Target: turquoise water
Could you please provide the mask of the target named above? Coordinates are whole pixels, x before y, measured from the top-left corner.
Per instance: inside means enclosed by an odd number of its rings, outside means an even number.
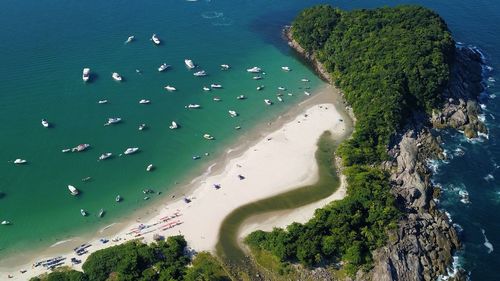
[[[310,87],[315,88],[323,84],[290,51],[280,37],[280,27],[288,23],[303,8],[321,2],[264,0],[242,1],[150,1],[135,3],[128,1],[22,1],[5,0],[0,11],[0,146],[0,190],[7,194],[0,202],[0,220],[7,219],[13,222],[12,226],[0,228],[0,258],[28,243],[45,246],[85,229],[92,230],[116,220],[124,213],[152,203],[143,200],[142,189],[170,190],[176,181],[185,182],[189,174],[198,174],[206,164],[240,136],[260,122],[266,122],[304,98],[299,80],[303,77],[311,79]],[[458,148],[465,152],[440,165],[434,180],[445,188],[441,206],[463,230],[461,234],[465,246],[458,260],[474,280],[496,280],[496,269],[500,267],[499,245],[500,221],[494,217],[500,206],[499,172],[500,154],[497,142],[500,131],[495,119],[500,114],[500,106],[494,97],[500,91],[493,81],[489,84],[485,118],[490,130],[489,138],[478,142],[468,142],[451,132],[445,137],[450,156]],[[496,0],[469,1],[465,0],[421,1],[342,0],[338,1],[323,1],[346,9],[367,8],[404,3],[420,4],[434,9],[445,18],[457,41],[481,48],[493,69],[500,68],[500,11]],[[96,159],[102,152],[109,151],[117,154],[131,146],[140,146],[141,153],[98,163]],[[295,96],[285,96],[286,103],[265,107],[263,99],[269,97],[275,100],[276,86],[285,85]],[[184,67],[183,60],[188,56],[211,74],[204,78],[195,78]],[[254,65],[262,66],[268,74],[264,80],[256,82],[243,70]],[[80,154],[62,154],[60,149],[88,142],[93,148]],[[99,76],[86,86],[81,80],[81,69],[86,66]],[[225,88],[219,92],[203,93],[201,86],[219,82]],[[124,123],[103,128],[104,119],[115,116],[124,117]],[[457,192],[463,188],[469,192],[472,204],[461,204]],[[66,184],[74,184],[83,192],[77,199],[68,195]],[[19,157],[27,159],[29,164],[20,168],[6,162]],[[188,112],[182,107],[189,103],[201,103],[203,110]],[[165,43],[157,48],[149,40],[152,33],[157,33]],[[121,84],[113,81],[110,76],[113,71],[121,73],[126,80]],[[163,74],[155,70],[163,61],[174,66]],[[44,130],[39,123],[43,117],[54,123],[54,128]],[[171,120],[177,120],[183,127],[174,132],[167,129]],[[201,134],[208,131],[218,139],[213,142],[203,141]],[[213,154],[193,162],[190,156],[207,151]],[[180,89],[175,93],[167,93],[161,88],[169,83]],[[217,65],[228,63],[233,67],[229,72],[220,72]],[[158,168],[155,172],[147,174],[144,167],[153,162]],[[239,118],[228,118],[227,109],[234,109],[240,113]],[[109,212],[100,220],[94,216],[101,207]],[[147,123],[151,128],[143,132],[136,131],[139,123]],[[122,44],[129,35],[135,35],[138,40],[128,45]],[[290,65],[294,71],[285,74],[278,68],[282,65]],[[137,101],[143,98],[151,99],[152,105],[140,106]],[[86,208],[91,214],[87,219],[80,216],[79,208]],[[485,233],[494,250],[490,254],[481,229]],[[114,197],[119,193],[126,199],[120,204],[115,204]],[[218,104],[211,100],[213,95],[219,95],[224,101]],[[243,93],[250,98],[242,102],[234,98]],[[98,106],[97,101],[105,97],[111,103]],[[84,184],[79,180],[90,175],[94,180]],[[267,89],[257,93],[255,86],[265,84]],[[498,73],[494,70],[489,75],[499,80]],[[143,69],[143,75],[135,74],[135,68]],[[233,130],[236,124],[244,128],[240,131]]]

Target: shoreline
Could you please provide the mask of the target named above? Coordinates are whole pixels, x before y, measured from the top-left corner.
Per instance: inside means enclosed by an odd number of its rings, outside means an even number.
[[[44,272],[43,268],[30,269],[33,262],[49,256],[55,256],[66,253],[65,265],[69,264],[69,259],[75,255],[71,250],[75,246],[91,240],[92,245],[90,252],[137,238],[144,238],[148,242],[152,241],[154,232],[166,236],[183,234],[191,247],[199,251],[214,251],[218,236],[218,229],[224,217],[234,209],[241,205],[287,191],[316,180],[314,152],[316,148],[315,142],[325,130],[330,130],[336,136],[335,130],[345,130],[346,123],[339,120],[349,118],[342,110],[343,105],[339,95],[331,94],[338,89],[328,85],[312,96],[278,117],[273,122],[259,126],[236,141],[243,144],[228,148],[218,159],[207,164],[207,169],[187,185],[175,189],[172,193],[179,194],[192,194],[188,197],[194,201],[189,204],[182,202],[182,198],[160,200],[146,210],[141,210],[90,235],[94,240],[81,237],[70,238],[68,242],[60,241],[48,248],[28,258],[7,261],[0,269],[2,275],[13,274],[15,279],[36,276]],[[258,186],[264,185],[258,178],[265,174],[264,179],[274,176],[273,171],[261,171],[268,163],[273,170],[282,170],[277,179],[272,180],[268,187],[249,191],[250,187],[239,190],[229,190],[229,186],[244,182],[243,186],[253,185]],[[235,161],[258,164],[254,167],[250,164],[245,164],[241,170],[250,175],[255,174],[255,179],[235,180],[233,174],[238,168],[234,168]],[[301,153],[299,159],[294,160],[293,170],[287,171],[288,161],[281,158],[298,149],[299,151],[311,149],[311,153]],[[140,236],[134,237],[126,230],[143,221],[147,225],[155,224],[142,230]],[[212,219],[203,219],[200,223],[210,224],[204,227],[192,223],[202,214],[208,213],[216,217],[219,223]],[[270,148],[273,158],[268,160],[265,155],[252,156],[261,150],[265,151]],[[232,206],[224,205],[222,210],[217,201],[221,199],[225,200],[231,198]],[[148,232],[150,227],[163,228],[172,223],[177,225],[164,231],[159,230]],[[179,216],[155,225],[160,217],[172,216],[177,213]],[[115,240],[105,244],[99,243],[97,236]],[[197,236],[199,229],[211,229],[207,235]],[[221,183],[221,190],[215,190],[211,185],[216,181]],[[292,133],[296,138],[292,144],[285,145]],[[24,274],[18,274],[21,269],[29,270]],[[79,270],[82,264],[72,267]],[[84,260],[88,255],[76,258]],[[324,104],[325,108],[320,108],[318,104]],[[275,140],[283,137],[279,143]],[[306,110],[308,117],[303,117]],[[312,133],[304,133],[305,129]],[[19,265],[22,259],[24,265]],[[137,220],[136,215],[141,215]],[[220,194],[224,196],[214,196]]]

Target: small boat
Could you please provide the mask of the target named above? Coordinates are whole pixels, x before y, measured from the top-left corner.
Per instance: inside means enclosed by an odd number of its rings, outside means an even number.
[[[287,72],[291,71],[290,67],[286,66],[282,66],[281,69]]]
[[[209,87],[205,86],[203,88],[204,91],[210,91],[211,89]]]
[[[146,196],[142,199],[145,200],[149,200],[151,198],[148,196]]]
[[[293,94],[291,93],[286,94],[289,96],[293,96]]]
[[[153,34],[151,39],[155,45],[159,45],[161,42],[157,35],[155,34]]]
[[[16,159],[12,162],[15,164],[23,164],[27,163],[27,161],[23,159],[18,159],[20,158]]]
[[[61,150],[63,151],[61,152],[66,153],[71,151],[71,149],[70,148],[66,148]]]
[[[215,138],[209,134],[204,134],[203,137],[204,138],[208,140],[214,140]]]
[[[141,74],[141,70],[137,69],[136,70],[135,69],[136,73]]]
[[[281,86],[277,88],[279,89],[277,90],[285,91],[286,89],[287,88]]]
[[[139,104],[150,104],[150,100],[145,99],[141,99],[139,102]]]
[[[126,155],[132,154],[138,151],[139,149],[138,147],[134,147],[132,148],[127,148],[124,152],[125,156]]]
[[[122,77],[117,72],[113,72],[112,74],[112,78],[116,81],[122,81]]]
[[[176,88],[172,86],[168,85],[164,87],[167,91],[176,91]]]
[[[228,111],[231,117],[235,117],[239,115],[238,114],[237,112],[233,110],[230,110]]]
[[[218,84],[211,84],[211,88],[218,89],[222,88],[222,85]]]
[[[108,152],[106,153],[104,153],[100,155],[99,160],[104,160],[110,158],[112,155],[112,153]]]
[[[264,78],[261,76],[253,76],[252,79],[255,80],[260,80]]]
[[[213,100],[214,101],[218,102],[222,100],[221,99],[220,97],[214,97]]]
[[[143,130],[146,128],[146,124],[140,124],[138,128],[138,130],[142,131]]]
[[[221,65],[221,70],[227,70],[231,67],[227,64],[221,64],[220,67]]]
[[[106,126],[119,123],[119,121],[120,123],[122,119],[120,117],[117,117],[113,118],[108,118],[108,121],[103,125]]]
[[[189,69],[191,69],[195,68],[195,65],[191,59],[185,59],[184,61],[186,65]]]
[[[241,128],[241,126],[237,126],[236,125],[235,130],[240,130]]]
[[[237,96],[238,101],[239,100],[243,100],[247,98],[243,95],[241,95]]]
[[[147,172],[149,172],[153,170],[154,168],[153,164],[149,164],[146,169]]]
[[[87,212],[83,209],[81,209],[80,212],[82,216],[87,216]]]
[[[135,39],[135,36],[129,36],[127,40],[126,39],[125,44],[127,44],[131,42]]]
[[[193,160],[197,160],[201,158],[201,156],[197,155],[193,156],[192,157]]]
[[[283,98],[279,96],[277,96],[277,98],[279,102],[283,102]]]
[[[121,196],[119,195],[117,195],[115,199],[116,202],[121,202],[122,200]]]
[[[78,195],[79,193],[78,189],[76,188],[72,185],[69,185],[67,186],[69,190],[71,195],[74,196]]]
[[[83,182],[87,182],[91,180],[93,178],[89,177],[84,177],[86,178],[82,178],[81,181]]]
[[[12,223],[9,221],[5,220],[0,223],[3,225],[9,225]]]
[[[98,104],[104,104],[108,103],[108,100],[106,99],[102,100],[100,100],[99,99]]]
[[[247,72],[252,73],[259,73],[261,72],[261,68],[254,66],[256,67],[254,67],[247,69]]]
[[[263,85],[259,86],[255,89],[258,91],[262,90],[264,87]]]
[[[312,95],[309,93],[310,92],[304,91],[304,94],[308,96]]]
[[[200,77],[205,76],[207,75],[206,71],[202,70],[194,73],[192,74],[195,76]]]
[[[46,119],[42,119],[41,122],[42,126],[46,128],[47,128],[51,125],[49,123]]]
[[[272,101],[271,101],[268,99],[264,99],[264,102],[268,105],[272,105]]]
[[[159,72],[162,72],[171,66],[169,65],[168,65],[165,63],[163,63],[158,69]]]
[[[178,128],[178,124],[174,121],[172,121],[170,127],[169,125],[169,129],[177,129]]]
[[[81,152],[85,150],[89,147],[90,147],[90,144],[79,144],[79,145],[73,148],[72,147],[72,152]]]
[[[309,79],[307,79],[303,78],[302,80],[301,78],[301,82],[309,82]]]
[[[104,213],[105,213],[104,209],[101,208],[98,214],[99,219],[100,218],[103,217]]]
[[[85,82],[89,81],[90,77],[90,68],[85,68],[83,69],[82,78],[84,82]]]
[[[201,108],[201,105],[197,104],[190,104],[186,106],[186,108],[191,109],[197,109]]]

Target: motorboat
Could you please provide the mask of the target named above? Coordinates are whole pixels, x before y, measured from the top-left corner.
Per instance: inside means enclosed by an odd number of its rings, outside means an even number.
[[[17,158],[19,159],[16,159],[12,162],[15,164],[23,164],[27,163],[27,160],[21,159]]]
[[[159,45],[161,42],[157,35],[155,34],[153,34],[151,39],[155,45]]]
[[[120,117],[117,117],[113,118],[108,118],[108,120],[104,125],[106,126],[119,123],[119,121],[120,123],[122,119]]]
[[[255,80],[260,80],[264,78],[261,76],[253,76],[252,79]]]
[[[191,59],[185,59],[184,61],[186,65],[189,69],[191,69],[195,68],[195,65]]]
[[[283,98],[279,96],[277,96],[277,98],[279,102],[283,102]]]
[[[113,72],[112,74],[112,78],[116,81],[122,81],[122,77],[117,72]]]
[[[220,97],[214,97],[213,100],[214,101],[218,102],[222,100],[221,99]]]
[[[168,127],[171,129],[177,129],[178,128],[178,124],[174,121],[172,121],[170,126]]]
[[[81,181],[83,182],[87,182],[91,180],[93,178],[89,177],[84,177],[86,178],[82,178]]]
[[[78,195],[79,194],[79,190],[75,187],[73,185],[69,185],[67,186],[69,190],[71,195],[74,196]]]
[[[9,225],[12,223],[9,221],[5,220],[0,223],[3,225]]]
[[[235,130],[240,130],[241,128],[241,126],[237,126],[236,125]]]
[[[146,128],[146,124],[140,124],[138,128],[138,130],[142,131],[143,130]]]
[[[149,172],[153,170],[154,168],[153,164],[149,164],[146,169],[147,172]]]
[[[104,213],[105,213],[104,209],[100,209],[99,213],[98,214],[99,219],[100,218],[103,217]]]
[[[166,90],[172,92],[172,91],[176,91],[176,88],[172,86],[168,85],[164,87]]]
[[[134,147],[132,148],[127,148],[124,152],[125,156],[126,155],[132,154],[138,151],[139,149],[138,147]]]
[[[81,152],[85,150],[89,147],[90,147],[90,144],[79,144],[79,145],[73,148],[72,147],[72,152]]]
[[[247,98],[243,95],[241,95],[237,96],[238,101],[239,100],[243,100]]]
[[[286,89],[287,88],[281,86],[277,88],[279,89],[277,90],[285,91]]]
[[[142,73],[140,69],[136,69],[136,71],[135,69],[136,73],[141,74],[142,74]]]
[[[310,92],[304,91],[304,94],[308,96],[312,95],[309,93]]]
[[[122,201],[122,197],[119,195],[117,195],[115,199],[116,202],[121,202]]]
[[[211,88],[218,89],[222,88],[222,85],[218,84],[211,84]]]
[[[272,105],[272,101],[268,99],[264,99],[264,101],[266,104],[267,105]]]
[[[90,68],[85,68],[83,69],[82,78],[84,82],[85,82],[89,81],[90,77]]]
[[[197,155],[193,156],[192,155],[192,160],[197,160],[201,158],[201,156]]]
[[[229,113],[231,117],[235,117],[239,115],[238,114],[237,112],[233,110],[229,110],[228,113]]]
[[[200,77],[205,76],[207,75],[206,71],[202,70],[200,71],[198,71],[192,74],[195,76]]]
[[[287,72],[291,71],[290,67],[286,66],[282,66],[281,69]]]
[[[311,80],[304,78],[300,80],[302,81],[300,82],[308,82]]]
[[[190,104],[186,106],[186,108],[191,109],[197,109],[201,108],[201,105],[197,104]]]
[[[82,216],[87,216],[87,212],[83,209],[81,209],[80,212]]]
[[[108,152],[106,153],[104,153],[100,155],[99,160],[104,160],[110,158],[112,155],[112,153]]]
[[[163,63],[158,69],[159,72],[161,72],[169,68],[171,66],[166,64],[166,63]]]
[[[60,150],[64,153],[70,152],[72,150],[70,148],[67,148]]]
[[[247,72],[252,73],[259,73],[261,72],[261,68],[254,66],[256,67],[254,67],[247,69]]]
[[[125,44],[127,44],[131,42],[135,39],[135,36],[129,36],[127,40],[126,39]]]
[[[214,140],[215,138],[209,134],[204,134],[203,137],[204,138],[208,140]]]
[[[102,100],[100,100],[99,99],[98,104],[104,104],[108,103],[108,100],[106,99]]]
[[[227,64],[222,64],[220,65],[222,70],[227,70],[231,67]]]
[[[203,88],[204,91],[210,91],[211,89],[209,87],[205,86]]]
[[[141,99],[139,102],[139,104],[150,104],[150,100],[145,99]]]
[[[42,119],[41,122],[42,126],[46,128],[50,127],[50,126],[49,122],[45,119]]]
[[[259,86],[255,89],[258,91],[262,90],[264,87],[263,85]]]

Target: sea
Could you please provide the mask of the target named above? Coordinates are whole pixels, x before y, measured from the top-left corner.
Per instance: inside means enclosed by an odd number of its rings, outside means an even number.
[[[496,83],[500,61],[500,9],[496,0],[393,1],[367,0],[318,1],[249,0],[235,1],[223,0],[77,1],[73,0],[25,1],[3,0],[0,12],[0,221],[9,220],[11,225],[0,225],[0,262],[20,252],[43,248],[99,229],[165,199],[193,178],[200,175],[217,159],[258,126],[272,120],[307,98],[303,91],[313,92],[325,85],[309,66],[288,47],[281,34],[282,27],[290,23],[301,9],[317,4],[329,4],[345,9],[370,8],[403,4],[423,5],[436,11],[445,19],[457,42],[481,50],[487,64],[484,69],[486,91],[480,98],[489,134],[468,141],[457,132],[443,131],[448,160],[429,163],[435,171],[433,181],[444,189],[438,205],[449,214],[463,241],[463,249],[457,253],[451,273],[459,267],[465,269],[472,280],[495,280],[500,257],[496,248],[500,246],[500,220],[495,217],[500,207],[499,167],[500,153],[497,143],[500,131],[495,119],[500,117],[500,107],[495,97],[500,94]],[[246,68],[260,66],[265,73],[262,80],[254,80]],[[91,144],[87,151],[62,153],[62,149],[71,148],[84,143]],[[91,80],[85,84],[81,78],[84,66],[91,69]],[[194,70],[186,69],[185,58],[192,59],[198,67]],[[67,185],[73,185],[81,191],[78,196],[70,196]],[[119,124],[102,126],[111,117],[123,118]],[[121,155],[128,147],[139,147],[139,152],[131,155]],[[202,87],[220,83],[224,88],[204,91]],[[158,47],[149,40],[154,32],[162,41]],[[110,77],[113,72],[119,72],[124,80],[118,83]],[[104,152],[114,153],[112,157],[103,161],[96,160]],[[192,72],[205,69],[207,77],[195,77]],[[162,62],[172,66],[166,71],[157,71]],[[201,104],[201,109],[185,109],[187,104]],[[18,158],[28,160],[23,166],[11,162]],[[47,119],[52,127],[44,129],[40,119]],[[236,110],[240,115],[231,119],[227,110]],[[172,120],[181,125],[175,130],[168,129]],[[202,136],[208,132],[216,139],[208,142]],[[178,89],[174,92],[164,91],[166,84]],[[154,190],[145,201],[144,189]],[[230,64],[230,70],[222,71],[220,64]],[[149,105],[138,104],[141,99],[151,100]],[[266,106],[264,99],[273,100],[273,106]],[[138,131],[139,124],[147,124],[146,130]],[[149,164],[156,166],[152,172],[145,171]],[[284,102],[279,102],[276,95],[282,92]],[[136,39],[125,45],[128,37],[134,35]],[[291,72],[282,71],[281,66],[290,66]],[[98,218],[99,209],[105,210],[105,216]],[[81,208],[89,213],[85,218],[80,213]],[[463,199],[464,192],[468,194],[470,203]],[[245,95],[247,99],[237,100],[238,95]],[[117,194],[124,199],[115,203]],[[263,91],[255,90],[263,84]]]

